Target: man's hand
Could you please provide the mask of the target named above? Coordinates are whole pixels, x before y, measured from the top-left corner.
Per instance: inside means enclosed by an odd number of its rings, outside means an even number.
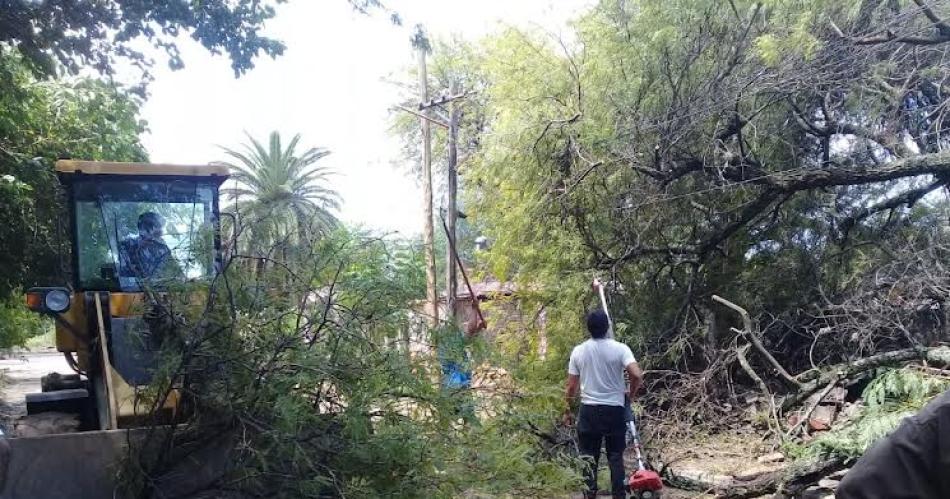
[[[574,421],[573,413],[571,411],[571,407],[574,400],[577,396],[579,391],[580,383],[579,375],[569,373],[565,389],[565,402],[567,407],[561,421],[568,426],[573,425]]]
[[[574,426],[575,420],[573,413],[569,407],[564,412],[562,416],[562,425],[567,426]]]
[[[603,284],[600,280],[599,278],[594,278],[594,279],[592,283],[592,288],[595,293],[599,293],[600,288],[604,285]]]

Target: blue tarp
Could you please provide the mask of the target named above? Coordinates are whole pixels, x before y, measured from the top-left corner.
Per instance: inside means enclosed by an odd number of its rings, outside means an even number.
[[[447,388],[466,388],[470,387],[471,381],[471,373],[465,370],[455,362],[443,360],[442,364],[443,382],[443,386]]]

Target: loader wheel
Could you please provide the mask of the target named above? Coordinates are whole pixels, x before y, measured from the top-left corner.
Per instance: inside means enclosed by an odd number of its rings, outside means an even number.
[[[660,491],[641,491],[634,496],[638,499],[660,499]]]

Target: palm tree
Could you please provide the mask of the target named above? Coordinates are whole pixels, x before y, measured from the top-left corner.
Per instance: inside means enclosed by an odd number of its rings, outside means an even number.
[[[273,131],[266,146],[249,135],[248,140],[241,151],[223,148],[232,161],[221,162],[231,170],[236,186],[228,192],[244,218],[245,238],[252,251],[279,246],[286,248],[325,234],[339,224],[332,212],[339,209],[340,195],[325,185],[333,172],[316,163],[330,153],[327,149],[312,147],[300,153],[296,150],[301,136],[296,134],[284,148],[279,132]]]

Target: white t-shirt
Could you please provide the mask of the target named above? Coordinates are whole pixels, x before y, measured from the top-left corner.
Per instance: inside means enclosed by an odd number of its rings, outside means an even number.
[[[623,406],[627,389],[624,380],[624,372],[625,368],[636,361],[630,349],[624,344],[611,339],[596,339],[592,338],[575,347],[571,354],[568,369],[568,374],[580,376],[581,394],[581,403],[587,405]]]

